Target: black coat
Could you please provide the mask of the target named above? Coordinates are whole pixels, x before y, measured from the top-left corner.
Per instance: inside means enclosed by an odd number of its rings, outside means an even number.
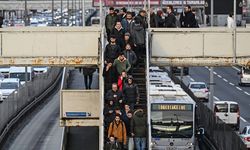
[[[120,102],[119,104],[119,100],[120,100],[124,99],[123,98],[122,92],[118,90],[117,90],[115,93],[112,89],[108,91],[105,96],[105,100],[106,104],[109,100],[113,100],[115,108],[116,107],[120,107],[121,109],[122,105]],[[116,94],[116,98],[115,96]]]
[[[105,148],[105,150],[122,150],[121,146],[119,142],[116,141],[113,143],[110,142],[106,143]]]
[[[157,15],[156,18],[158,26],[159,27],[165,27],[165,21],[161,16]]]
[[[158,25],[157,18],[155,13],[151,13],[153,14],[150,14],[150,27],[154,27],[152,28],[157,27],[158,27]]]
[[[124,38],[125,30],[123,29],[119,30],[119,31],[115,28],[114,28],[111,33],[112,36],[113,34],[116,38],[116,42],[118,46],[119,45],[121,48],[124,40]]]
[[[170,28],[175,28],[176,26],[176,18],[174,14],[172,13],[170,13],[170,15],[169,13],[165,19],[165,27]]]
[[[112,66],[110,67],[108,71],[106,71],[106,65],[103,70],[103,72],[104,82],[107,83],[112,84],[113,83],[117,83],[117,78],[118,74],[116,70],[117,69]]]
[[[180,18],[181,27],[188,28],[195,28],[197,27],[197,23],[195,17],[195,15],[190,11],[191,12],[187,12],[183,14],[182,12]]]
[[[114,45],[108,44],[106,47],[104,55],[104,60],[107,61],[109,60],[113,63],[116,58],[118,58],[119,54],[121,51],[121,49],[119,45]]]
[[[139,99],[139,90],[137,85],[135,84],[130,84],[132,85],[126,84],[125,85],[123,89],[124,99],[124,101],[128,104],[135,104],[137,100],[138,97]]]

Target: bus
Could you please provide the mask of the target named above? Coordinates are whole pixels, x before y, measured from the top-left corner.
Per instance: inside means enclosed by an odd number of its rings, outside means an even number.
[[[19,78],[22,85],[23,84],[25,83],[25,67],[10,67],[10,73],[9,71],[10,77],[11,78]],[[28,75],[27,79],[29,79],[26,81],[31,81],[33,77],[34,74],[33,71],[32,67],[27,67],[27,75]]]
[[[149,89],[150,111],[150,123],[149,135],[151,136],[149,140],[151,149],[155,150],[164,149],[195,149],[195,108],[196,104],[192,98],[178,85],[171,82],[164,82],[155,84],[155,78],[153,81],[149,80]]]

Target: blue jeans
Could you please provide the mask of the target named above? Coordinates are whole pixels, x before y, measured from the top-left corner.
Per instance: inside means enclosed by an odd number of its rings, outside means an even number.
[[[136,148],[136,150],[145,150],[146,146],[146,138],[141,138],[135,137],[134,140]]]

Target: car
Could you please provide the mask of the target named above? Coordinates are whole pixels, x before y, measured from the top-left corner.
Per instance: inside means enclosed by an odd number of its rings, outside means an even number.
[[[181,69],[182,67],[170,67],[170,71],[173,75],[174,74],[180,75],[181,73]],[[187,67],[183,67],[183,71],[183,75],[188,75],[189,73],[189,68]]]
[[[18,78],[7,78],[0,81],[0,91],[2,94],[1,98],[2,97],[4,99],[5,99],[16,90],[20,87],[21,83],[20,85],[20,79]]]
[[[242,86],[247,85],[245,84],[250,84],[250,69],[245,67],[242,67],[240,72],[238,73],[240,76],[239,85]]]
[[[250,125],[246,126],[245,126],[240,134],[240,136],[243,141],[246,145],[249,150],[250,148]]]
[[[190,82],[188,86],[189,89],[191,90],[195,97],[198,97],[196,98],[201,99],[207,102],[208,102],[209,96],[209,90],[206,84],[207,83],[201,82]]]
[[[237,131],[239,130],[240,124],[240,109],[238,103],[234,101],[215,101],[214,104],[214,110],[213,108],[215,115],[216,116],[223,121],[223,122],[231,127]]]

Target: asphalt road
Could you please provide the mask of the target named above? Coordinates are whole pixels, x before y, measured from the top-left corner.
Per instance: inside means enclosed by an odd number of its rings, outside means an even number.
[[[249,125],[250,123],[250,87],[241,87],[238,85],[239,77],[236,72],[240,71],[235,67],[215,67],[214,70],[214,80],[216,85],[214,87],[214,100],[217,101],[221,101],[226,100],[231,101],[235,101],[239,104],[240,108],[241,122],[241,130],[245,125]],[[190,68],[189,76],[184,76],[184,80],[186,84],[191,81],[199,81],[207,83],[209,83],[209,68],[207,67],[194,67]]]
[[[42,104],[37,108],[22,121],[19,124],[12,133],[7,140],[3,148],[5,150],[53,150],[60,149],[60,146],[62,134],[62,128],[59,127],[59,94],[58,91],[55,95],[50,98],[48,102]]]

